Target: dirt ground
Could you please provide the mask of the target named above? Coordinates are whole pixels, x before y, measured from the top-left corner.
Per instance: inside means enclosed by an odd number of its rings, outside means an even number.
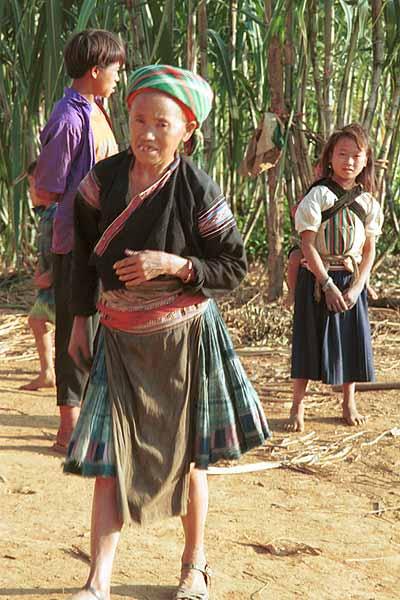
[[[288,371],[289,348],[276,342],[257,350],[256,354],[243,351],[242,358],[262,399],[274,436],[266,446],[247,455],[239,464],[276,461],[278,468],[256,472],[210,476],[210,509],[207,533],[208,558],[214,570],[212,596],[213,600],[288,600],[300,598],[311,600],[392,600],[400,598],[400,423],[399,390],[359,393],[359,407],[370,416],[366,427],[357,430],[347,427],[340,421],[340,396],[326,387],[314,385],[308,397],[306,433],[289,436],[282,429],[290,398]],[[83,584],[88,569],[85,554],[89,552],[90,505],[93,482],[62,474],[62,459],[49,450],[58,425],[54,391],[22,392],[17,387],[29,379],[38,367],[32,340],[26,326],[26,312],[18,309],[2,309],[0,319],[0,600],[64,600]],[[159,600],[170,598],[177,581],[182,538],[179,520],[175,519],[142,528],[134,526],[124,529],[115,564],[112,586],[112,599]],[[377,327],[374,342],[378,381],[400,381],[400,313],[388,310],[373,312],[373,317],[393,327]]]

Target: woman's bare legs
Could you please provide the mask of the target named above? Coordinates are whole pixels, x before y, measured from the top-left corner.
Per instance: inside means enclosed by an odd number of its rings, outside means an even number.
[[[304,431],[304,398],[308,383],[308,379],[293,379],[293,400],[288,422],[285,427],[287,431],[296,432],[300,432]]]
[[[85,588],[73,595],[69,600],[94,600],[94,596],[87,588],[91,587],[97,592],[102,600],[109,600],[112,569],[115,553],[120,536],[122,525],[119,515],[117,505],[116,478],[97,478],[95,484],[92,508],[91,533],[91,567]]]
[[[355,395],[355,383],[344,383],[343,386],[343,402],[342,406],[343,410],[343,418],[347,424],[352,426],[365,424],[367,417],[359,413],[356,406]]]
[[[206,561],[204,545],[205,527],[208,509],[208,493],[207,472],[203,470],[192,468],[190,475],[189,500],[187,514],[181,518],[185,537],[185,544],[182,556],[182,564],[187,563],[194,563],[204,568]],[[204,576],[198,571],[194,570],[182,569],[180,583],[179,585],[189,591],[201,593],[206,590],[206,586]]]

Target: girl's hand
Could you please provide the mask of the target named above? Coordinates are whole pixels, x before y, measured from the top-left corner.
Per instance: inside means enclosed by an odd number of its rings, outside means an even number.
[[[345,311],[349,308],[341,292],[337,286],[332,284],[325,290],[325,299],[328,310],[336,313]]]
[[[362,291],[362,287],[358,286],[360,285],[355,284],[343,292],[343,297],[346,303],[348,309],[349,309],[353,308],[356,303],[358,298]]]
[[[118,261],[114,264],[114,268],[119,279],[125,283],[127,287],[132,287],[139,284],[153,279],[161,275],[168,273],[168,262],[166,253],[159,251],[146,250],[138,252],[129,250],[126,250],[127,258]]]

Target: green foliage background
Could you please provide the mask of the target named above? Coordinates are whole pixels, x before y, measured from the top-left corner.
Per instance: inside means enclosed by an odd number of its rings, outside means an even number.
[[[88,27],[107,28],[119,34],[127,49],[126,73],[145,62],[161,62],[184,66],[195,64],[208,78],[215,92],[215,105],[205,132],[206,151],[199,159],[225,190],[245,236],[250,253],[265,255],[268,245],[266,234],[270,201],[266,175],[255,179],[242,179],[237,172],[251,134],[264,111],[270,109],[276,87],[280,85],[283,101],[281,115],[285,125],[284,155],[278,169],[277,201],[284,207],[279,233],[286,245],[291,235],[290,205],[299,197],[312,176],[312,167],[327,136],[335,126],[356,120],[365,124],[371,137],[378,162],[379,196],[386,213],[385,233],[380,242],[381,252],[393,252],[397,249],[400,185],[399,171],[400,75],[400,0],[300,0],[165,0],[3,0],[0,4],[0,236],[2,269],[21,263],[32,251],[35,237],[33,219],[27,196],[26,181],[18,181],[20,175],[38,152],[38,134],[67,82],[62,65],[62,48],[72,32]],[[124,97],[127,82],[125,76],[109,104],[118,140],[122,148],[128,143]],[[279,50],[283,74],[280,81],[269,67],[268,53],[273,45]]]

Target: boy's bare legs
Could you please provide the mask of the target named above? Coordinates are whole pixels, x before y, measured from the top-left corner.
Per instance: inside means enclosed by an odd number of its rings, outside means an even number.
[[[80,412],[80,407],[64,405],[59,405],[60,417],[60,425],[58,430],[55,444],[52,445],[53,450],[61,454],[66,454],[67,452],[71,436],[78,420]]]
[[[49,323],[46,319],[36,317],[31,315],[28,320],[29,325],[33,333],[35,340],[40,362],[40,375],[26,384],[21,386],[20,389],[25,390],[37,390],[41,388],[50,388],[55,386],[55,375],[53,359],[53,350],[52,329]]]
[[[205,526],[208,509],[208,493],[207,472],[203,470],[192,468],[190,475],[189,500],[187,514],[181,518],[185,537],[185,544],[182,556],[182,563],[194,563],[203,567],[206,565],[206,561],[204,545]],[[206,585],[203,574],[195,570],[182,569],[179,586],[184,588],[193,593],[204,593],[206,590]]]
[[[352,426],[361,425],[365,424],[367,420],[366,416],[360,414],[357,409],[355,399],[355,383],[344,383],[343,386],[343,418],[347,424]]]
[[[95,597],[88,588],[92,588],[102,600],[109,600],[112,570],[116,549],[119,541],[122,525],[117,506],[116,478],[97,478],[95,484],[92,508],[91,535],[91,567],[87,582],[84,588],[69,598],[69,600],[94,600]]]
[[[285,427],[286,430],[292,432],[300,432],[304,431],[304,397],[307,389],[308,379],[293,379],[293,400],[288,422]]]
[[[300,267],[300,263],[303,256],[302,252],[300,248],[291,251],[288,259],[287,270],[287,277],[288,293],[284,301],[284,305],[288,308],[294,304],[295,298],[295,290],[297,281],[298,271]]]

